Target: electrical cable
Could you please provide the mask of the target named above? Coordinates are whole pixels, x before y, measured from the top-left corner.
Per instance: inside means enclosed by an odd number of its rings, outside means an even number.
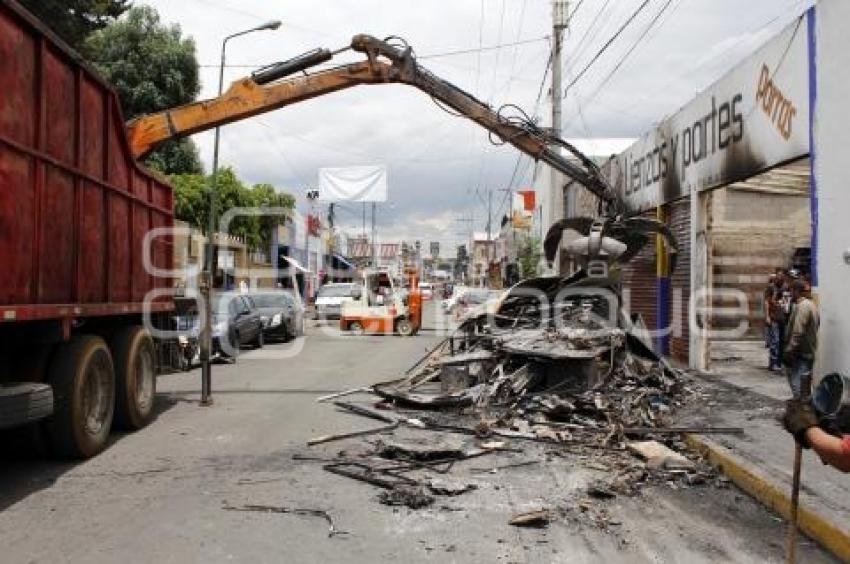
[[[518,40],[522,32],[527,4],[528,0],[523,0],[517,29],[516,40]],[[510,68],[509,66],[509,73],[512,77],[516,63],[518,48],[514,47]],[[510,78],[505,88],[505,97],[507,98],[511,88],[512,78]]]
[[[620,69],[622,65],[640,44],[649,32],[668,8],[672,4],[673,0],[668,0],[659,10],[640,35],[636,40],[620,59],[606,76],[599,84],[589,98],[592,100],[605,85],[609,82],[616,72]]]
[[[596,14],[577,44],[574,50],[573,60],[577,60],[580,56],[581,50],[592,29],[593,29],[610,2],[612,0],[605,0],[600,9]]]
[[[579,0],[576,6],[572,12],[569,16],[567,20],[567,22],[571,21],[572,19],[578,11],[584,2],[584,0]]]
[[[581,79],[584,75],[607,49],[634,20],[644,8],[648,5],[650,0],[644,0],[641,4],[620,27],[603,45],[594,56],[580,72],[575,77],[565,89],[565,93]]]

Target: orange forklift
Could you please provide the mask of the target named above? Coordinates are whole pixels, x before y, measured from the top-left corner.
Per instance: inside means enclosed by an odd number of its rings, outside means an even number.
[[[410,290],[406,293],[397,290],[392,276],[388,271],[380,269],[365,269],[362,274],[361,282],[353,294],[353,301],[343,302],[340,320],[340,330],[360,334],[397,334],[403,336],[413,336],[420,330],[422,322],[422,297],[419,288],[419,272],[413,268],[405,268],[405,286]]]

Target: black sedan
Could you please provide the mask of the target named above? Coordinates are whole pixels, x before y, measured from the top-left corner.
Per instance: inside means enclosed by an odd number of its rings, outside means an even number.
[[[303,334],[303,321],[304,317],[303,306],[290,293],[283,290],[273,291],[269,291],[253,293],[250,296],[258,308],[263,324],[263,330],[266,338],[270,340],[288,341]]]
[[[213,299],[212,307],[213,311],[213,351],[221,356],[232,357],[238,354],[238,349],[246,345],[251,345],[255,348],[263,347],[264,341],[263,326],[260,314],[252,298],[246,295],[228,293],[220,294]]]

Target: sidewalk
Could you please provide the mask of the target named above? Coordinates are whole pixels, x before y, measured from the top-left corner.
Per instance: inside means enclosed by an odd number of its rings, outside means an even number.
[[[791,490],[794,443],[778,421],[790,392],[784,376],[766,371],[767,357],[762,344],[738,342],[716,347],[712,359],[712,372],[695,374],[705,393],[705,402],[682,415],[681,423],[694,425],[741,426],[746,430],[742,436],[713,435],[708,437],[693,437],[691,443],[711,452],[714,464],[726,466],[724,470],[738,485],[780,513],[786,513]],[[823,465],[811,450],[804,450],[801,495],[801,528],[845,560],[850,559],[850,476]]]

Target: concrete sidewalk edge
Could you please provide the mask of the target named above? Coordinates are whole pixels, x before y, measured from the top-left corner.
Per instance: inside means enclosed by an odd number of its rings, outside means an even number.
[[[688,435],[685,440],[691,448],[703,455],[710,464],[724,473],[733,483],[766,506],[780,514],[786,521],[790,519],[791,493],[789,487],[772,479],[750,463],[735,455],[728,449],[702,436],[696,435]],[[845,528],[842,524],[815,511],[801,503],[798,512],[798,522],[801,531],[845,562],[850,562],[850,529]]]

